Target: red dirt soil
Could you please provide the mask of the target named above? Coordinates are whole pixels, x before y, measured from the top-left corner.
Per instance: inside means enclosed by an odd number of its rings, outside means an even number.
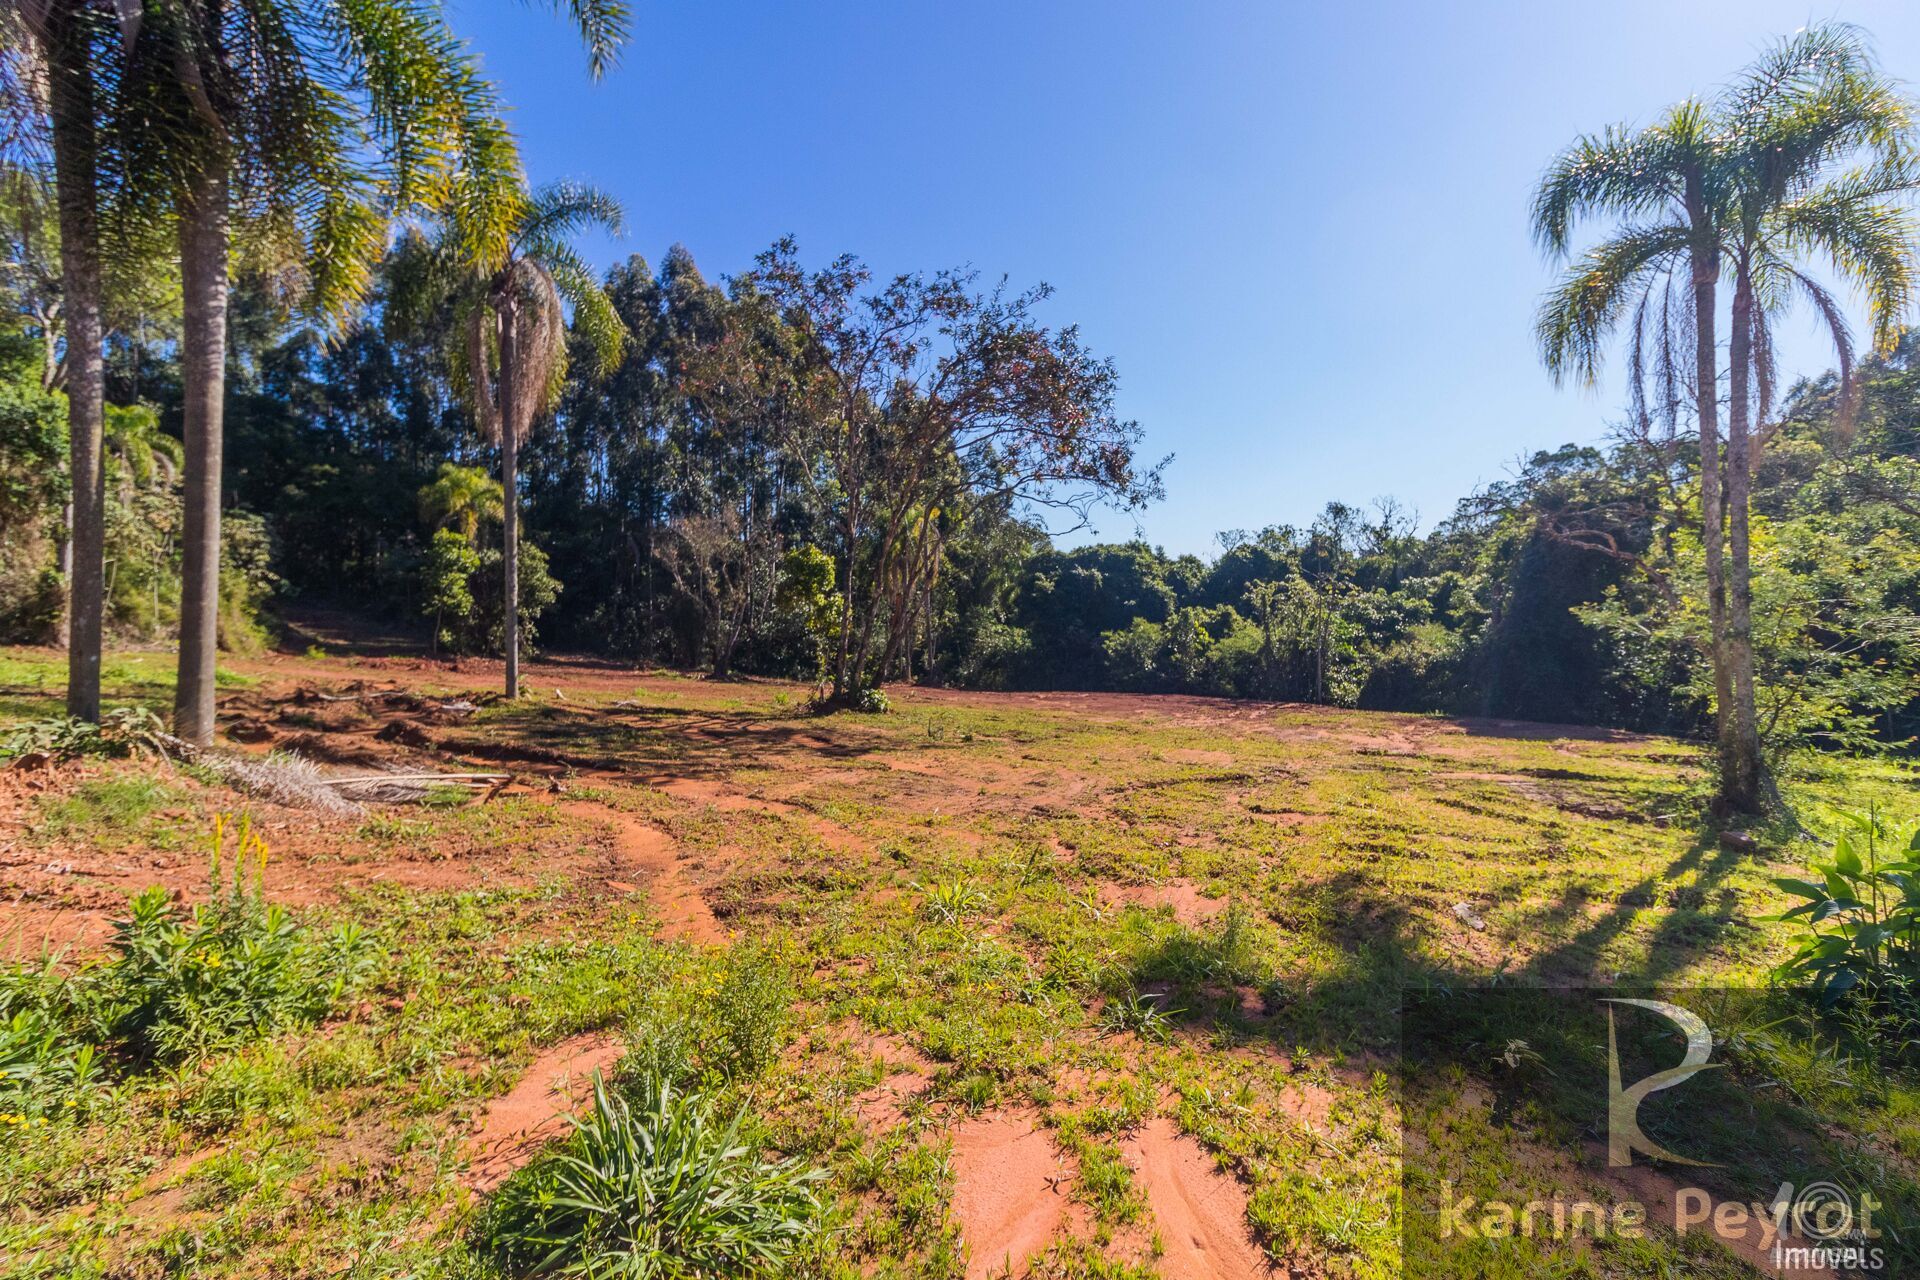
[[[1027,1261],[1061,1233],[1069,1218],[1071,1167],[1057,1154],[1051,1137],[1031,1111],[992,1113],[968,1120],[954,1128],[952,1161],[956,1184],[952,1207],[968,1251],[966,1280],[985,1280],[989,1277],[1028,1275]]]
[[[464,1149],[470,1164],[462,1181],[475,1191],[485,1192],[499,1185],[549,1141],[567,1131],[566,1117],[591,1097],[593,1072],[609,1070],[625,1049],[619,1038],[593,1033],[572,1038],[543,1052],[530,1066],[512,1090],[491,1102]]]
[[[1125,1145],[1126,1158],[1144,1189],[1165,1253],[1159,1260],[1159,1272],[1169,1280],[1262,1280],[1275,1272],[1249,1235],[1246,1218],[1247,1194],[1242,1185],[1222,1172],[1197,1141],[1179,1133],[1172,1119],[1157,1116]]]
[[[560,805],[565,812],[590,822],[611,824],[616,855],[623,867],[635,868],[641,876],[654,914],[660,919],[662,936],[704,943],[724,944],[729,938],[703,897],[681,870],[674,842],[666,833],[636,817],[603,805],[574,801]]]

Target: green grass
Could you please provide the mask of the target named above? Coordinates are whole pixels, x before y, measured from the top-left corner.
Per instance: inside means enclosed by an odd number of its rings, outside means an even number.
[[[1055,1247],[1053,1275],[1150,1275],[1152,1215],[1119,1153],[1140,1123],[1167,1112],[1248,1185],[1251,1228],[1277,1257],[1301,1257],[1335,1278],[1398,1275],[1401,1098],[1395,1062],[1404,989],[1603,980],[1620,971],[1694,986],[1756,982],[1793,941],[1761,918],[1787,904],[1770,882],[1822,847],[1769,828],[1757,857],[1724,850],[1705,824],[1705,763],[1697,749],[1663,740],[1544,740],[1456,731],[1440,720],[1293,709],[1216,724],[1004,701],[897,698],[889,716],[796,716],[788,688],[649,678],[611,693],[566,687],[567,701],[491,706],[476,730],[623,766],[570,784],[568,799],[638,817],[670,836],[683,873],[745,946],[731,949],[661,939],[639,872],[542,860],[589,844],[587,827],[531,798],[477,808],[384,810],[306,840],[315,875],[437,858],[468,877],[460,890],[364,887],[303,915],[361,923],[391,956],[375,986],[340,1018],[131,1080],[86,1119],[40,1126],[0,1155],[0,1274],[475,1275],[478,1201],[460,1185],[462,1135],[542,1050],[590,1031],[626,1039],[625,1073],[657,1072],[699,1088],[761,1148],[826,1171],[820,1233],[802,1248],[797,1275],[951,1276],[962,1264],[943,1134],[960,1117],[1030,1108],[1070,1164],[1095,1237]],[[1799,1038],[1743,1048],[1739,1071],[1785,1082],[1761,1126],[1722,1132],[1722,1152],[1772,1177],[1766,1132],[1804,1133],[1822,1160],[1883,1162],[1909,1183],[1920,1154],[1920,1086],[1899,1070],[1836,1069]],[[43,802],[51,842],[159,841],[167,808],[211,804],[118,763]],[[1914,773],[1896,762],[1798,761],[1781,781],[1803,824],[1825,836],[1840,806],[1912,807]],[[905,1053],[924,1064],[925,1090],[879,1131],[857,1104]],[[1455,1106],[1456,1122],[1433,1134],[1466,1159],[1510,1160],[1513,1137]],[[1606,1261],[1605,1275],[1720,1274],[1658,1240]],[[765,804],[720,806],[638,785],[651,774],[702,777]],[[1493,1070],[1480,1059],[1433,1078],[1422,1108],[1482,1086]],[[1564,1138],[1571,1103],[1527,1114],[1529,1152]],[[142,656],[111,693],[135,698],[166,666]],[[0,686],[18,691],[33,663],[0,653]],[[211,1152],[141,1195],[143,1181],[193,1152]]]

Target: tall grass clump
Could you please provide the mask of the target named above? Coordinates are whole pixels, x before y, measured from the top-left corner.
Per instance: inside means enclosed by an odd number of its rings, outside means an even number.
[[[661,1074],[647,1073],[615,1092],[596,1076],[593,1105],[560,1147],[510,1178],[483,1215],[477,1232],[483,1249],[517,1275],[649,1280],[655,1277],[776,1276],[811,1234],[822,1208],[814,1188],[825,1175],[794,1160],[768,1161],[742,1136],[745,1108],[723,1122],[706,1096],[697,1090],[682,1090]]]

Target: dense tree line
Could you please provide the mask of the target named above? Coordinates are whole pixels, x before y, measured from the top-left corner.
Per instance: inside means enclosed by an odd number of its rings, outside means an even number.
[[[852,562],[860,612],[874,616],[867,680],[915,678],[983,687],[1178,691],[1695,732],[1711,730],[1712,674],[1701,643],[1704,566],[1698,527],[1698,445],[1689,433],[1630,418],[1607,448],[1567,446],[1536,454],[1425,533],[1395,503],[1331,504],[1310,525],[1223,533],[1214,557],[1168,556],[1143,543],[1059,547],[1001,469],[973,479],[950,473],[897,523],[894,562],[881,568],[881,523],[848,532],[836,476],[779,419],[808,369],[755,277],[716,284],[677,246],[653,266],[634,255],[599,282],[628,337],[603,376],[593,360],[574,361],[548,425],[529,436],[522,461],[527,544],[522,613],[541,644],[632,661],[832,680]],[[445,652],[496,653],[502,633],[498,443],[488,445],[459,386],[443,317],[420,313],[404,297],[431,247],[407,240],[382,263],[366,311],[338,342],[288,320],[264,291],[237,292],[228,376],[229,630],[245,643],[244,611],[262,598],[343,604],[418,626]],[[1920,726],[1920,348],[1912,337],[1860,367],[1844,421],[1837,374],[1794,387],[1770,426],[1753,498],[1761,726],[1768,742],[1900,743]],[[122,427],[111,433],[115,626],[134,634],[164,630],[177,593],[176,516],[162,514],[177,479],[179,364],[165,331],[111,339],[109,389]],[[4,490],[9,528],[34,527],[38,541],[8,537],[22,564],[6,576],[6,624],[13,639],[44,634],[55,614],[49,589],[61,492],[34,458],[58,453],[57,411],[38,389],[40,353],[23,321],[13,339],[4,428],[24,443]],[[752,381],[730,381],[742,364],[762,366]]]
[[[784,240],[735,277],[709,282],[683,247],[595,274],[568,243],[583,226],[620,227],[619,207],[586,185],[526,188],[497,101],[430,6],[318,6],[296,37],[274,34],[292,7],[260,0],[146,10],[61,0],[0,29],[7,313],[0,366],[0,634],[70,644],[70,707],[97,715],[98,631],[180,638],[179,729],[210,733],[212,646],[259,644],[262,612],[304,599],[413,624],[442,653],[505,653],[511,692],[523,642],[733,673],[811,676],[834,702],[870,706],[882,681],[1182,691],[1712,733],[1721,746],[1724,799],[1751,808],[1764,788],[1767,748],[1903,744],[1915,730],[1915,350],[1903,333],[1916,235],[1901,199],[1916,184],[1911,111],[1851,28],[1816,26],[1781,43],[1716,99],[1687,101],[1649,128],[1581,138],[1548,168],[1533,214],[1541,245],[1569,257],[1578,219],[1617,220],[1546,298],[1538,333],[1555,375],[1591,379],[1622,326],[1633,403],[1610,445],[1539,452],[1425,534],[1395,503],[1331,504],[1309,525],[1223,533],[1215,557],[1169,557],[1144,544],[1059,546],[1098,504],[1133,510],[1160,496],[1160,466],[1138,456],[1140,428],[1116,414],[1117,370],[1043,316],[1049,294],[950,270],[875,279],[856,257],[811,266]],[[1776,396],[1771,323],[1795,295],[1814,306],[1835,336],[1836,373]],[[1841,303],[1808,273],[1812,261],[1865,290],[1875,351],[1857,361]],[[568,4],[598,73],[624,34],[625,10],[613,3]],[[1731,336],[1717,337],[1721,289],[1731,293]]]

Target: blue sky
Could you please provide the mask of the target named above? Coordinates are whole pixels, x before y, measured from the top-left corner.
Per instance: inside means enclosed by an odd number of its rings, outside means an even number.
[[[1551,274],[1527,238],[1529,191],[1549,157],[1581,131],[1646,118],[1689,92],[1712,90],[1766,42],[1814,19],[1841,18],[1868,28],[1893,75],[1920,80],[1920,8],[1907,1],[1813,8],[1764,0],[1568,3],[1143,3],[1138,0],[635,2],[637,39],[604,82],[590,84],[578,45],[540,5],[454,0],[450,13],[510,102],[532,178],[590,178],[625,203],[629,236],[588,246],[600,262],[686,243],[710,280],[741,270],[775,237],[792,233],[811,262],[852,250],[882,272],[962,264],[1057,288],[1047,318],[1080,325],[1090,344],[1119,364],[1123,413],[1142,422],[1150,455],[1173,453],[1165,501],[1137,515],[1101,514],[1101,537],[1144,536],[1174,552],[1210,553],[1218,529],[1307,522],[1327,500],[1398,496],[1430,524],[1526,451],[1601,438],[1625,399],[1617,374],[1595,394],[1552,386],[1531,343],[1531,313]],[[1828,361],[1808,324],[1782,342],[1787,373],[1818,372]]]

